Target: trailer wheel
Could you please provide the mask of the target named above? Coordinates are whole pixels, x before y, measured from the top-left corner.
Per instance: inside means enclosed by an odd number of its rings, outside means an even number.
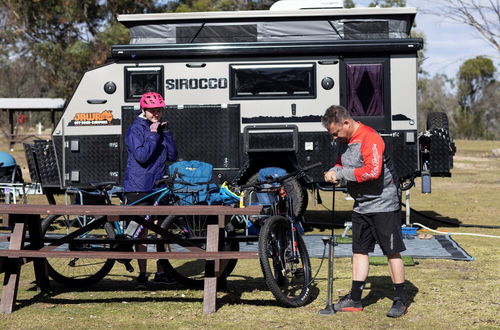
[[[300,217],[304,214],[307,207],[308,200],[307,191],[303,189],[299,182],[295,177],[291,179],[286,181],[285,185],[285,190],[288,196],[292,199],[294,207],[294,213],[296,217]],[[246,184],[252,184],[258,181],[258,173],[253,174],[248,180]]]
[[[446,113],[442,112],[432,112],[428,114],[427,123],[427,130],[432,131],[430,130],[437,129],[444,129],[449,131],[449,126],[448,117]]]
[[[427,121],[427,130],[433,134],[436,132],[438,132],[437,136],[439,136],[442,142],[437,146],[445,144],[444,145],[446,149],[442,153],[438,152],[437,154],[446,155],[446,151],[449,154],[446,165],[444,167],[449,169],[453,168],[453,155],[455,154],[456,148],[454,143],[450,136],[449,129],[449,123],[447,114],[443,112],[432,112],[428,114]],[[437,147],[431,141],[431,153],[433,149]]]

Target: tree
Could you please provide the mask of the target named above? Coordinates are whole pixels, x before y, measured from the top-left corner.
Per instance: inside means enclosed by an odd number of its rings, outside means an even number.
[[[214,11],[254,10],[267,10],[276,0],[173,0],[168,3],[167,8],[168,11],[181,12]]]
[[[62,0],[28,1],[0,0],[0,41],[4,46],[1,55],[7,60],[28,58],[38,63],[43,69],[39,78],[44,86],[48,86],[48,96],[61,97],[69,97],[84,72],[90,67],[104,63],[108,55],[111,44],[128,42],[128,32],[121,24],[116,23],[116,14],[137,13],[157,11],[162,9],[154,0],[119,0],[111,1],[89,0],[76,1]]]
[[[374,0],[376,1],[372,1],[369,5],[369,7],[380,7],[384,8],[395,7],[405,7],[406,5],[406,0]]]
[[[443,17],[452,21],[471,26],[493,47],[500,53],[500,0],[433,0],[431,9],[427,9],[422,12]]]
[[[353,0],[344,0],[343,2],[344,8],[355,8],[356,5]]]
[[[450,120],[450,129],[455,136],[455,125],[452,114],[458,105],[455,95],[450,92],[451,88],[447,86],[451,81],[446,75],[438,74],[430,79],[426,78],[419,79],[418,98],[418,102],[419,114],[418,121],[420,129],[425,129],[428,115],[432,112],[445,112]]]
[[[496,82],[494,78],[496,68],[491,59],[481,56],[467,60],[460,66],[458,76],[458,89],[457,93],[458,107],[454,117],[457,127],[457,136],[465,138],[490,138],[492,133],[486,130],[486,113],[491,114],[492,109],[488,108],[483,108],[490,102],[485,102],[488,95],[495,91]]]

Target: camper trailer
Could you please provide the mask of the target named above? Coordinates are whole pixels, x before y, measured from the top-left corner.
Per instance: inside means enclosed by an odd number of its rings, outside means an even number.
[[[431,115],[428,127],[417,127],[417,53],[423,46],[423,39],[411,38],[410,32],[416,13],[415,8],[332,8],[293,10],[283,10],[255,11],[119,15],[118,20],[130,30],[130,44],[113,46],[107,64],[85,72],[52,135],[51,146],[39,147],[52,150],[57,168],[46,179],[47,184],[64,188],[70,186],[85,187],[94,182],[110,181],[121,185],[127,159],[124,137],[128,127],[140,112],[139,99],[144,92],[155,91],[164,96],[167,104],[165,115],[174,134],[181,160],[197,159],[213,164],[215,173],[221,180],[245,183],[261,168],[269,166],[281,167],[289,171],[321,161],[325,167],[312,170],[300,182],[304,188],[325,186],[322,173],[335,161],[331,138],[321,124],[321,118],[329,105],[340,104],[346,107],[356,119],[376,129],[384,139],[402,182],[409,182],[421,175],[450,176],[453,148],[448,133],[446,116],[440,113]]]

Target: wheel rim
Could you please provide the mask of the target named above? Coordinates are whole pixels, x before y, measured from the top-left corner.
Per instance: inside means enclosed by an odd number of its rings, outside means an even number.
[[[55,280],[64,284],[77,286],[91,284],[103,278],[111,269],[115,261],[108,259],[84,258],[47,258],[49,275]],[[71,233],[81,228],[85,223],[80,219],[70,219],[62,216],[50,219],[42,225],[45,237],[58,238]],[[101,244],[71,243],[61,245],[54,250],[59,251],[110,251],[110,244]],[[89,239],[110,237],[105,229],[101,227],[83,234],[78,238],[89,238]]]

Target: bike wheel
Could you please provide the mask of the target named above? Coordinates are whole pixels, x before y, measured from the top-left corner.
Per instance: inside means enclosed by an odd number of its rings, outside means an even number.
[[[295,217],[298,218],[304,214],[307,208],[308,200],[307,190],[302,188],[299,181],[295,178],[289,178],[283,185],[286,192],[293,202],[293,209]],[[246,183],[247,184],[254,184],[258,181],[259,173],[256,173],[250,177]],[[248,199],[249,193],[245,193],[245,195]]]
[[[261,266],[267,286],[278,302],[287,307],[298,307],[303,306],[308,303],[311,297],[311,269],[309,257],[304,241],[300,235],[296,234],[297,251],[297,255],[294,254],[293,247],[291,227],[289,221],[285,218],[281,216],[273,216],[266,220],[261,230],[259,237],[259,257]]]
[[[161,227],[180,238],[194,244],[205,250],[206,234],[209,216],[191,216],[169,216],[162,222]],[[180,283],[188,287],[195,288],[202,288],[204,284],[205,264],[205,260],[195,259],[172,259],[168,260],[162,259],[160,263],[163,269],[170,274]],[[157,252],[174,251],[186,251],[186,249],[177,244],[157,244]],[[223,273],[218,277],[227,277],[234,269],[238,259],[230,259],[227,264]],[[239,251],[239,242],[226,242],[224,249],[226,251]]]
[[[49,276],[56,281],[71,287],[79,287],[89,285],[97,282],[106,276],[111,270],[115,262],[115,259],[73,258],[51,258],[47,258]],[[42,222],[42,232],[45,238],[51,237],[56,238],[61,237],[81,228],[84,224],[82,218],[77,217],[71,218],[59,215],[48,215]],[[111,248],[109,244],[83,243],[72,243],[62,245],[55,249],[61,251],[109,251]],[[94,229],[80,236],[82,238],[114,238],[115,234],[112,224],[108,222],[99,228]],[[88,222],[94,219],[87,218]]]

